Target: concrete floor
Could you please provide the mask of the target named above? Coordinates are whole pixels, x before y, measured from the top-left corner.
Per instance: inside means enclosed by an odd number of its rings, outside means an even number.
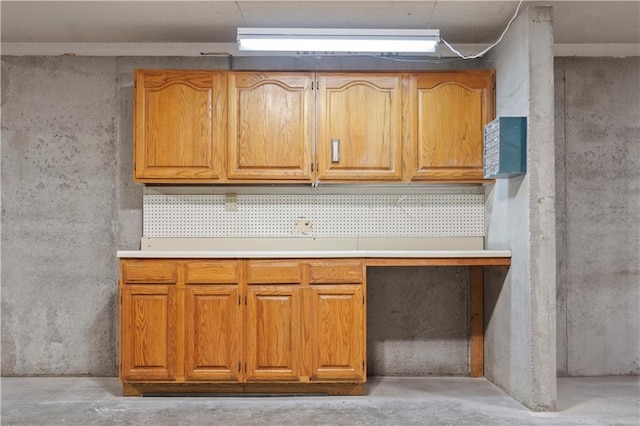
[[[558,383],[558,411],[553,413],[532,413],[486,380],[459,377],[415,378],[383,377],[370,378],[368,395],[363,397],[326,397],[322,396],[266,397],[207,396],[203,397],[121,397],[121,387],[118,378],[75,377],[6,378],[1,379],[1,425],[231,425],[409,425],[413,424],[426,425],[566,425],[571,424],[592,425],[597,424],[640,425],[640,377],[559,378]]]

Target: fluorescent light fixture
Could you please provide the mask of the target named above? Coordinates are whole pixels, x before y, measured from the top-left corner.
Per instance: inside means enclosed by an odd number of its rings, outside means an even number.
[[[237,35],[239,50],[307,52],[355,52],[370,53],[374,52],[383,53],[422,53],[435,52],[439,39],[439,30],[402,29],[343,29],[269,28],[238,28]]]

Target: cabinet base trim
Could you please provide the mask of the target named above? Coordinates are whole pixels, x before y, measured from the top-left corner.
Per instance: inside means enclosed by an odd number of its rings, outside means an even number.
[[[361,396],[366,394],[366,383],[257,383],[235,384],[197,383],[123,383],[123,396],[138,396],[158,394],[321,394],[335,396]]]

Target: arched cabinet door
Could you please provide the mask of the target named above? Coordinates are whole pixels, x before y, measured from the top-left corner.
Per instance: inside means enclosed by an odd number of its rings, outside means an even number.
[[[402,76],[398,74],[364,73],[347,73],[345,74],[319,74],[318,79],[318,123],[317,140],[318,180],[393,181],[402,179]]]
[[[491,70],[466,70],[464,71],[417,73],[410,76],[410,85],[411,131],[408,139],[407,156],[410,160],[408,173],[411,180],[471,180],[483,178],[483,127],[495,117],[495,73]]]
[[[153,183],[161,183],[214,182],[221,178],[223,164],[221,152],[224,125],[226,120],[225,111],[226,73],[211,71],[159,70],[135,70],[134,123],[134,180],[138,182]]]
[[[281,180],[311,182],[313,101],[311,87],[313,73],[275,73],[231,72],[228,81],[229,91],[227,165],[227,174],[229,181],[240,180],[246,182],[277,181]]]

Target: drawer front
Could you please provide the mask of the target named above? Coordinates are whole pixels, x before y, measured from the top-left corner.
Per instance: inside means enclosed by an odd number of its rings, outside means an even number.
[[[123,283],[152,283],[164,284],[177,282],[177,265],[175,261],[147,260],[127,260],[121,262],[121,272]]]
[[[295,261],[249,261],[247,265],[247,284],[277,284],[302,283],[301,267],[299,262]]]
[[[335,260],[321,260],[317,261],[309,261],[310,268],[309,281],[312,284],[353,283],[362,283],[364,270],[363,262],[359,260],[347,260],[343,261]]]
[[[185,284],[210,284],[240,283],[240,263],[237,261],[193,261],[185,264]]]

